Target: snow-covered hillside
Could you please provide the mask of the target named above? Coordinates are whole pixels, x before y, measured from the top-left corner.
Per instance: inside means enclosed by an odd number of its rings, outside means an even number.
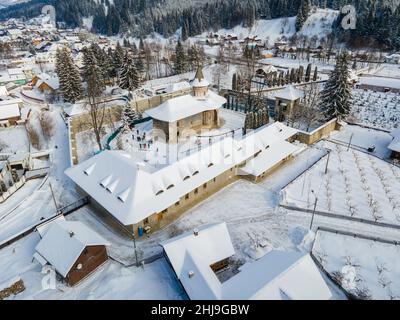
[[[6,8],[6,7],[17,4],[31,1],[29,0],[0,0],[0,9]]]
[[[258,20],[252,28],[247,28],[240,25],[232,29],[221,29],[216,32],[222,35],[235,34],[241,39],[251,35],[255,35],[263,40],[268,39],[271,45],[280,38],[284,37],[288,38],[292,36],[296,33],[295,27],[296,17],[290,17],[288,18],[283,18],[267,20]],[[302,29],[298,34],[301,35],[305,35],[311,37],[315,36],[321,39],[327,36],[332,30],[332,25],[334,21],[339,15],[339,11],[328,9],[319,9],[309,17]],[[201,36],[205,36],[208,34],[204,32]]]

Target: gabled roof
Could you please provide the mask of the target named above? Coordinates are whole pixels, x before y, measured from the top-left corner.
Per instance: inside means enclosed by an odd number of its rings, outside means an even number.
[[[275,97],[279,99],[283,99],[287,100],[292,101],[302,98],[303,98],[304,94],[303,92],[295,88],[291,85],[290,85],[285,88],[285,89],[278,91],[275,95]]]
[[[188,232],[160,244],[163,248],[177,276],[189,297],[194,300],[245,300],[249,299],[266,300],[279,300],[283,299],[304,300],[308,299],[319,300],[331,299],[332,295],[319,270],[308,253],[296,252],[270,251],[259,260],[243,265],[240,272],[223,283],[216,276],[210,266],[233,255],[234,251],[226,224],[220,223],[204,226],[199,228],[197,237],[193,232]]]
[[[146,111],[144,112],[151,118],[166,122],[172,122],[180,120],[202,112],[212,110],[216,110],[222,107],[227,101],[226,99],[209,90],[205,97],[197,98],[190,94],[170,99],[159,106]]]
[[[247,264],[238,274],[231,278],[223,284],[223,291],[224,299],[233,300],[251,299],[258,300],[330,300],[332,295],[320,271],[308,253],[300,252],[293,252],[277,251],[275,250],[268,253],[260,259],[254,262]]]
[[[185,233],[179,236],[160,244],[163,248],[177,276],[184,286],[187,293],[192,299],[218,299],[221,295],[221,286],[220,282],[210,267],[214,263],[221,261],[232,256],[235,252],[227,228],[226,223],[219,223],[199,227],[197,236],[192,232]],[[193,275],[190,278],[189,274]]]
[[[0,105],[0,120],[6,120],[12,118],[19,117],[21,116],[20,109],[18,105],[19,104],[10,104],[6,105]]]
[[[57,221],[51,225],[51,226],[44,235],[42,239],[35,248],[36,252],[47,261],[64,277],[68,274],[71,268],[81,254],[84,249],[88,246],[105,245],[110,245],[105,239],[82,223],[77,221]]]
[[[161,212],[175,203],[189,192],[209,181],[237,165],[248,160],[258,152],[269,152],[267,146],[278,141],[283,142],[298,132],[296,129],[290,128],[279,122],[262,128],[245,136],[242,140],[235,140],[229,137],[208,146],[190,155],[164,167],[157,169],[138,163],[128,153],[121,151],[105,151],[77,165],[66,170],[66,175],[124,225],[129,225],[137,223],[155,213]],[[263,166],[264,171],[269,167]]]

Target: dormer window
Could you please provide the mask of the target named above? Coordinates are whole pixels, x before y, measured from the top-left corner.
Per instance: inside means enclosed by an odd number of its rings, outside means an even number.
[[[157,196],[163,193],[165,191],[161,190],[157,192],[156,195]]]
[[[211,162],[208,166],[209,169],[211,167],[215,164],[212,163]]]
[[[172,184],[168,186],[167,189],[168,190],[174,187],[174,184]]]
[[[196,175],[199,174],[199,171],[195,171],[193,174],[194,177]]]
[[[188,180],[190,177],[191,176],[185,176],[183,180],[184,181]]]

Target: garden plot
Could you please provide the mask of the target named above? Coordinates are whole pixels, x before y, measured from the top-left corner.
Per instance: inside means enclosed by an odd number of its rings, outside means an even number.
[[[353,104],[352,111],[349,118],[350,119],[357,123],[382,129],[391,130],[399,125],[400,121],[400,94],[390,93],[384,93],[360,90],[353,90]]]
[[[318,231],[313,248],[313,254],[321,263],[323,267],[347,292],[356,296],[361,299],[385,300],[392,299],[400,299],[400,288],[398,284],[400,280],[400,266],[398,263],[398,258],[400,254],[400,247],[392,244],[377,241],[373,241],[346,235],[322,231]]]
[[[317,210],[332,212],[336,214],[380,222],[395,224],[400,224],[400,169],[374,157],[353,149],[347,150],[346,146],[328,142],[318,143],[332,150],[330,158],[327,175],[325,171],[327,158],[324,159],[284,189],[284,203],[304,208],[312,208],[314,203],[313,189],[318,198]]]

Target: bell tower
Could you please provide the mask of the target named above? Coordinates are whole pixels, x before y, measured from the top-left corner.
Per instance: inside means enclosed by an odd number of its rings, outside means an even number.
[[[202,68],[199,66],[196,72],[195,78],[193,82],[193,92],[195,97],[204,97],[207,93],[209,85],[209,81],[205,80],[203,73]]]

